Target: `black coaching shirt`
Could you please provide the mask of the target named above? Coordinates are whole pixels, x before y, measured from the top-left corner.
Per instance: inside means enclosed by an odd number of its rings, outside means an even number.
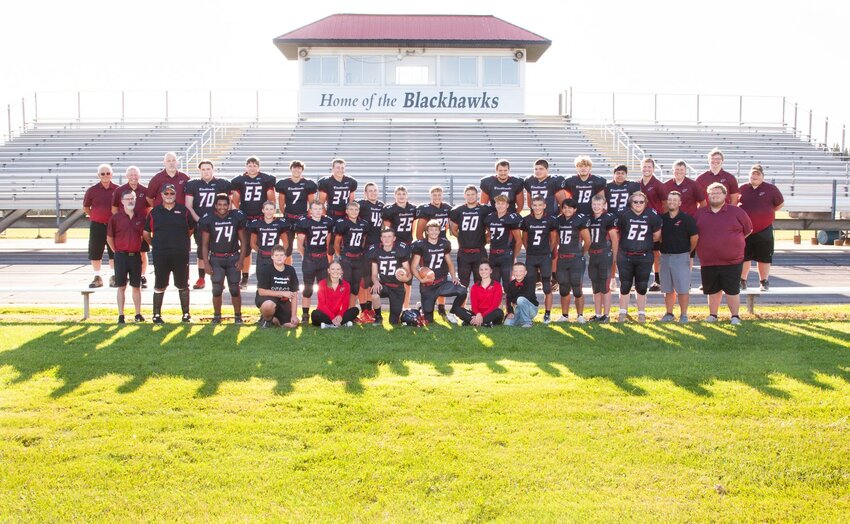
[[[175,204],[171,210],[167,209],[160,204],[153,208],[146,218],[145,229],[152,235],[152,248],[155,252],[186,254],[190,253],[190,236],[196,225],[194,220],[186,207],[181,204]]]

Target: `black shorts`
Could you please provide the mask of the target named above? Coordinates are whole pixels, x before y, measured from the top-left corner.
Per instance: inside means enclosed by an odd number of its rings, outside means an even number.
[[[727,295],[734,296],[740,294],[740,281],[742,270],[742,264],[733,264],[735,265],[717,266],[701,266],[701,278],[704,295],[710,295],[722,291]]]
[[[312,296],[312,288],[314,283],[327,278],[327,271],[329,264],[327,257],[324,253],[314,254],[306,253],[302,261],[302,271],[305,296]],[[310,290],[308,295],[308,289]]]
[[[349,283],[351,294],[358,294],[364,278],[364,265],[363,261],[366,257],[361,254],[361,256],[354,258],[343,255],[340,259],[340,264],[342,267],[344,280]]]
[[[116,252],[114,256],[114,274],[116,287],[126,287],[129,275],[129,285],[133,288],[139,288],[141,284],[141,268],[142,266],[140,253],[136,253]]]
[[[277,318],[282,325],[290,322],[292,312],[290,300],[275,297],[261,296],[258,293],[255,297],[255,304],[259,309],[265,301],[270,301],[275,303],[275,311],[273,316]]]
[[[750,261],[755,260],[756,262],[767,263],[772,263],[772,259],[774,251],[774,240],[773,225],[757,233],[753,233],[746,237],[745,242],[744,261]]]
[[[179,289],[184,289],[188,288],[189,269],[189,253],[164,252],[160,249],[153,252],[153,263],[155,275],[154,289],[165,289],[168,285],[170,275],[173,274],[173,284]]]
[[[241,266],[238,265],[239,259],[239,253],[224,257],[219,257],[211,254],[209,260],[212,271],[212,275],[211,279],[213,283],[222,283],[226,280],[229,287],[238,286],[241,280]]]
[[[202,235],[202,231],[197,227],[193,233],[193,236],[195,244],[195,253],[198,260],[201,260],[201,251]]]
[[[114,259],[114,253],[108,245],[106,240],[107,234],[107,224],[103,224],[96,222],[90,222],[90,226],[88,248],[88,252],[89,260],[102,260],[104,248],[106,248],[110,260]]]

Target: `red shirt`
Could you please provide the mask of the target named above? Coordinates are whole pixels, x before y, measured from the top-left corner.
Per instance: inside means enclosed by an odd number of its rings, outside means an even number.
[[[91,207],[90,220],[97,223],[107,224],[112,215],[112,210],[111,212],[113,193],[117,188],[116,184],[110,183],[106,189],[100,182],[88,188],[84,196],[83,207]]]
[[[179,171],[173,177],[169,176],[165,170],[162,170],[151,179],[147,190],[147,197],[154,200],[153,207],[162,203],[161,192],[162,185],[169,183],[175,185],[176,199],[176,203],[185,205],[185,185],[190,179],[186,174]]]
[[[697,252],[702,266],[727,266],[743,263],[744,257],[745,237],[753,231],[752,223],[746,213],[739,207],[726,204],[718,212],[714,213],[709,205],[699,209],[696,216],[697,227],[699,235],[697,247]]]
[[[706,200],[706,194],[698,184],[692,178],[685,177],[680,185],[676,183],[675,177],[663,183],[668,192],[676,191],[681,193],[681,210],[693,217],[695,216],[698,208],[697,204],[702,201]]]
[[[643,178],[641,178],[640,189],[647,197],[647,208],[655,210],[660,215],[666,212],[665,204],[669,190],[667,188],[659,179],[652,175],[648,183],[644,184]]]
[[[132,218],[127,215],[125,211],[119,211],[112,216],[109,221],[107,227],[107,236],[112,237],[116,252],[139,253],[142,245],[142,234],[144,230],[145,221],[144,214],[135,212]]]
[[[113,197],[112,206],[117,207],[119,212],[123,211],[123,205],[121,202],[121,196],[125,191],[135,191],[136,197],[136,203],[135,212],[139,213],[146,214],[149,207],[146,199],[147,189],[144,185],[138,184],[135,190],[130,187],[129,182],[117,188],[114,193]]]
[[[723,184],[727,189],[727,197],[726,202],[731,204],[731,195],[739,193],[738,183],[736,178],[731,174],[721,169],[716,176],[709,170],[700,175],[696,180],[697,183],[706,196],[708,192],[708,186],[715,182]]]
[[[774,185],[763,181],[756,189],[749,182],[740,188],[740,198],[739,205],[746,212],[753,224],[753,232],[756,233],[762,231],[772,225],[775,219],[775,213],[776,207],[784,203],[784,199],[778,188]]]
[[[471,286],[470,291],[471,307],[473,314],[480,314],[484,316],[500,307],[502,299],[503,292],[501,284],[492,279],[490,286],[485,288],[479,283],[475,283]]]
[[[331,319],[341,315],[349,308],[350,286],[348,282],[344,280],[340,280],[339,284],[335,290],[329,287],[326,279],[322,279],[318,285],[318,304],[317,309],[323,312]]]

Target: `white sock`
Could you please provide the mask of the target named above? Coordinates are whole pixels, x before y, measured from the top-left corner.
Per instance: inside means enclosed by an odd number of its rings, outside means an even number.
[[[621,308],[620,307],[619,312],[622,314],[627,314],[628,310],[629,309]]]
[[[638,313],[640,315],[644,315],[645,317],[645,311],[643,310],[639,310]]]

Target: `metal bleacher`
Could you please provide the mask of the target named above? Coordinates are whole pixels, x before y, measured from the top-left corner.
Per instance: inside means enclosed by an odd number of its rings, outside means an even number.
[[[426,202],[429,187],[439,185],[446,189],[445,201],[461,203],[463,186],[471,183],[477,185],[482,176],[493,174],[495,161],[503,157],[511,162],[513,175],[523,178],[533,173],[533,162],[541,157],[550,161],[550,174],[572,174],[575,156],[588,153],[603,171],[610,166],[595,150],[588,139],[577,127],[561,118],[530,118],[518,120],[443,119],[411,121],[397,120],[345,120],[341,121],[301,120],[293,125],[266,123],[251,125],[234,144],[231,150],[219,164],[218,170],[230,173],[240,172],[248,155],[259,155],[263,171],[287,177],[289,161],[297,158],[307,164],[306,176],[319,178],[329,173],[332,159],[338,157],[346,159],[346,172],[360,181],[360,185],[373,180],[383,189],[382,199],[391,199],[392,187],[401,184],[408,186],[412,203]]]
[[[0,210],[33,209],[55,209],[58,196],[60,210],[80,209],[86,188],[97,182],[96,174],[99,163],[112,164],[115,184],[124,184],[123,174],[127,166],[134,165],[139,166],[144,182],[161,169],[164,153],[168,151],[182,152],[200,136],[206,126],[199,124],[183,124],[175,122],[114,123],[97,123],[73,122],[54,124],[37,124],[0,147]]]
[[[703,126],[689,125],[647,125],[627,124],[618,127],[649,156],[655,159],[668,179],[673,162],[682,159],[693,169],[691,175],[698,174],[708,169],[707,153],[715,147],[725,153],[724,169],[737,176],[740,184],[747,183],[750,167],[758,162],[764,167],[765,179],[778,185],[786,198],[785,210],[793,212],[832,212],[833,180],[837,181],[835,204],[838,211],[850,212],[850,197],[848,191],[850,164],[842,158],[802,140],[782,127]]]

